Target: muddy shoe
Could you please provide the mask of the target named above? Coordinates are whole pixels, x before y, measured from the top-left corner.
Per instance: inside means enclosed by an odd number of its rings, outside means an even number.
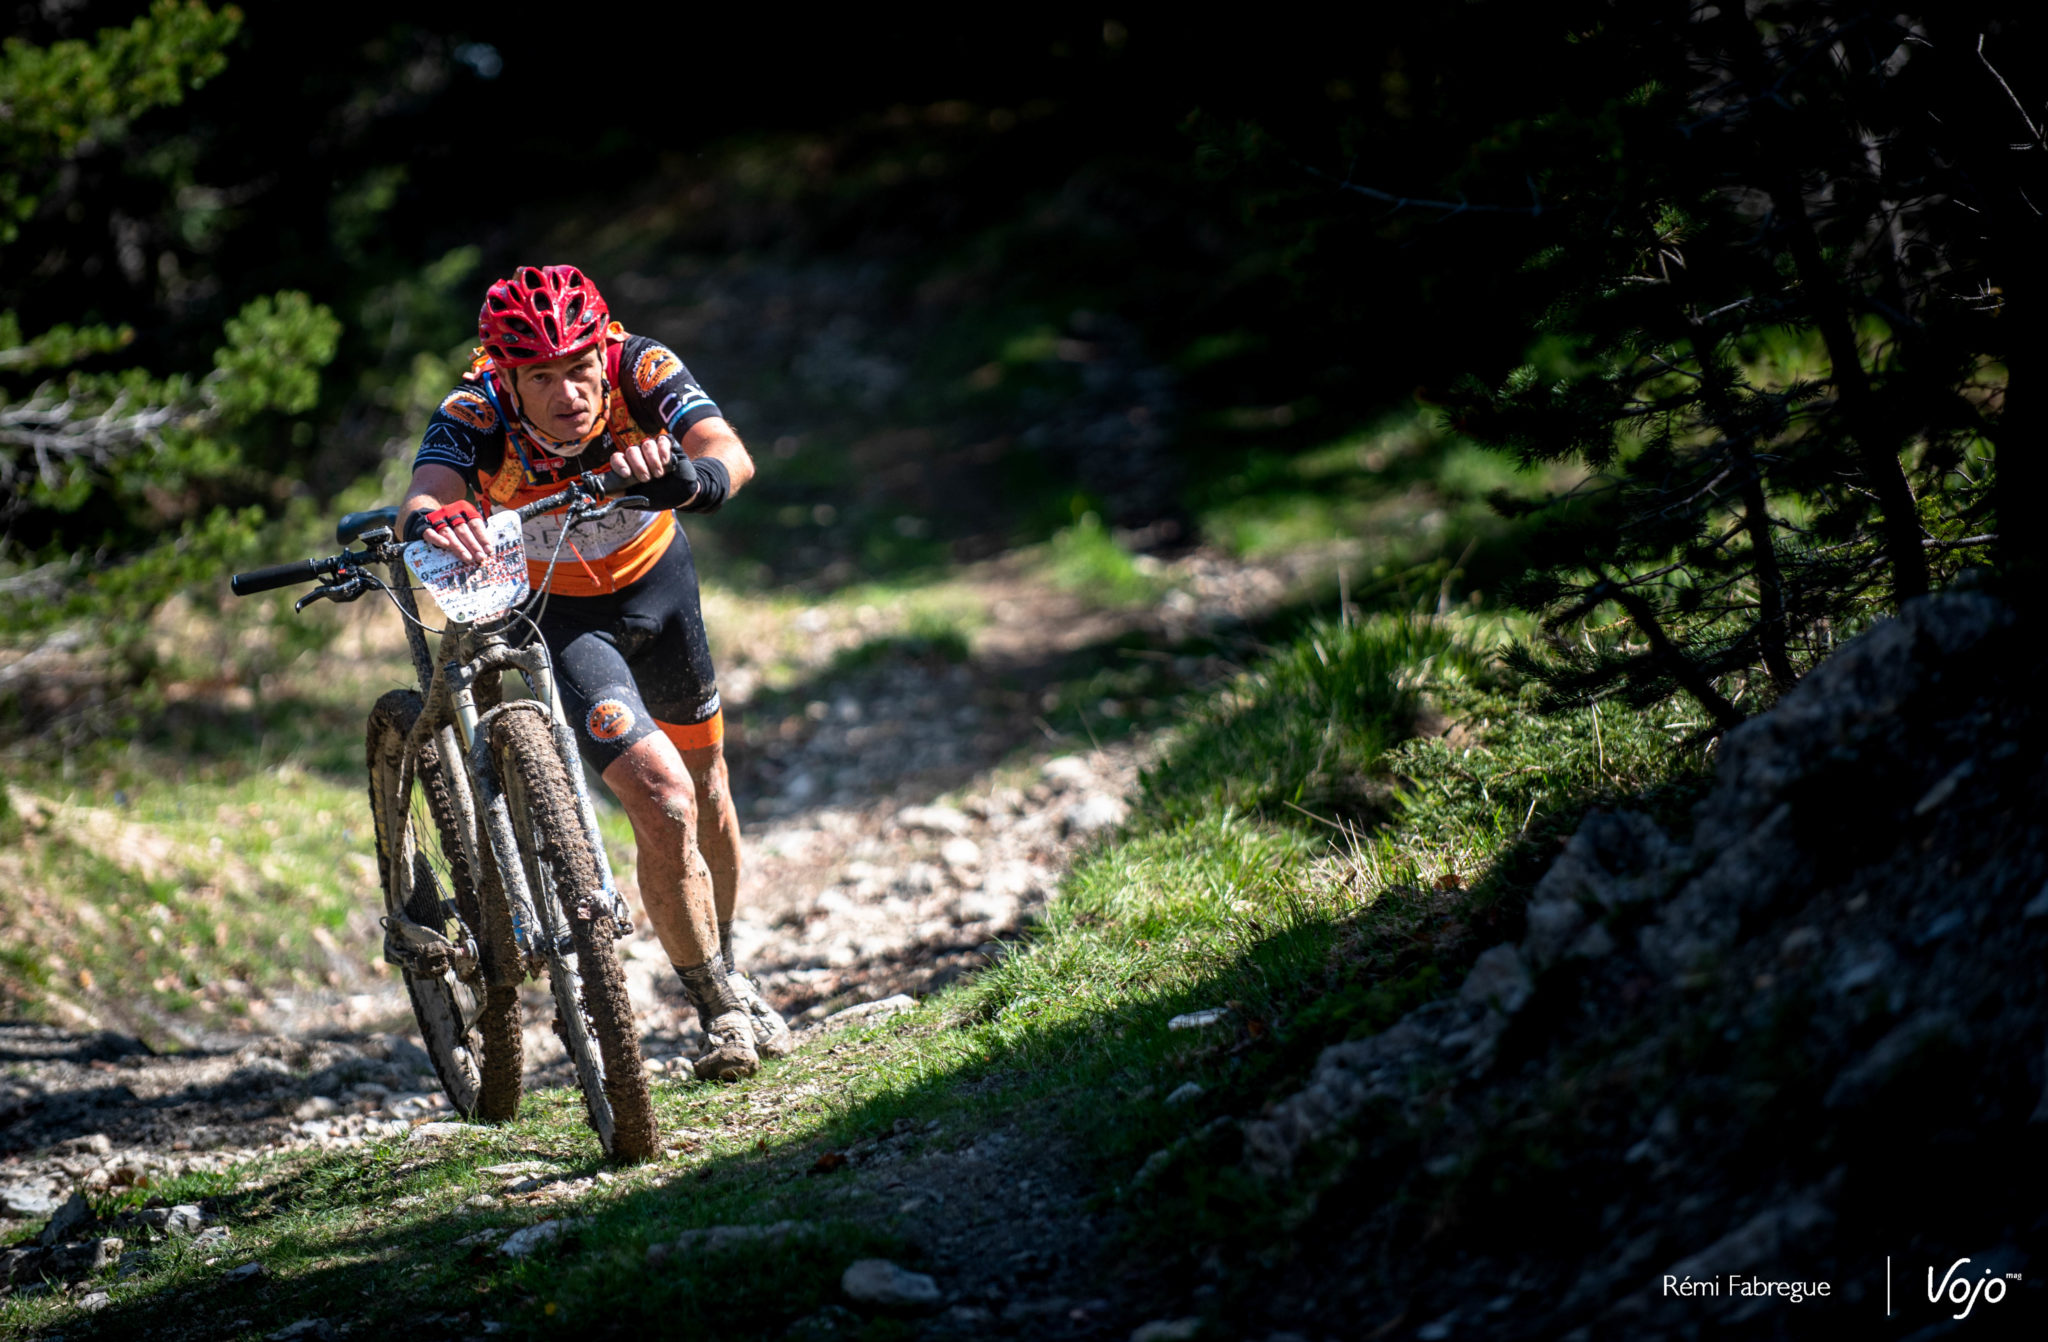
[[[747,1013],[743,1010],[726,1013],[711,1020],[705,1030],[710,1046],[693,1064],[696,1077],[705,1080],[732,1081],[754,1075],[758,1067],[758,1056],[754,1041],[755,1027]]]
[[[752,1018],[725,973],[722,958],[715,957],[704,964],[690,967],[675,966],[686,995],[696,1010],[710,1047],[692,1064],[699,1079],[730,1081],[753,1075],[759,1066]]]
[[[729,982],[734,994],[742,1002],[750,1017],[754,1044],[761,1057],[783,1058],[795,1050],[795,1040],[783,1018],[768,1004],[751,978],[736,970],[729,973]]]

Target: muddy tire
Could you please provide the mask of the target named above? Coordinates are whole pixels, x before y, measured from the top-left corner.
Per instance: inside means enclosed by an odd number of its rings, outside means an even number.
[[[490,746],[508,797],[510,814],[528,863],[529,887],[536,903],[548,906],[544,918],[566,933],[567,947],[550,957],[550,977],[559,1015],[556,1024],[584,1092],[587,1115],[607,1157],[624,1161],[649,1159],[658,1152],[658,1130],[638,1043],[637,1027],[615,947],[616,933],[603,889],[600,865],[587,840],[573,787],[556,750],[550,723],[535,711],[507,711],[494,718],[489,729]]]
[[[427,1053],[453,1109],[465,1118],[502,1122],[516,1116],[522,1092],[523,1051],[516,967],[509,927],[487,845],[478,844],[484,870],[472,870],[452,789],[457,786],[442,758],[443,743],[429,743],[418,753],[409,797],[401,795],[403,754],[422,707],[417,691],[398,690],[383,695],[370,714],[366,747],[377,862],[387,907],[401,903],[409,920],[431,927],[444,927],[450,903],[478,939],[483,963],[460,977],[452,967],[437,975],[402,972]],[[489,971],[508,964],[513,976]]]

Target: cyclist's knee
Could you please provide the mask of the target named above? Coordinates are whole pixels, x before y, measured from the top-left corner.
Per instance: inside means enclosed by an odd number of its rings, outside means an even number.
[[[631,799],[624,792],[620,793],[621,801],[631,809],[634,801],[640,802],[640,809],[674,815],[678,821],[694,817],[696,803],[694,783],[686,771],[677,768],[670,770],[652,769],[637,772],[630,781]]]
[[[696,824],[697,807],[696,788],[689,771],[663,739],[658,736],[642,741],[604,771],[603,779],[636,825],[666,825],[687,829]]]
[[[680,833],[694,836],[697,822],[697,805],[693,789],[686,780],[681,787],[663,790],[654,801],[663,819]]]
[[[713,745],[702,749],[682,751],[682,758],[686,769],[700,790],[708,795],[708,799],[716,801],[722,793],[729,792],[729,776],[721,745]]]

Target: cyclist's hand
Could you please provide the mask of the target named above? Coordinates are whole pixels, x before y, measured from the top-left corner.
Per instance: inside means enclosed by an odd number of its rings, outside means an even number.
[[[694,495],[696,484],[695,465],[688,456],[678,450],[672,437],[664,432],[639,444],[622,447],[613,453],[610,464],[613,472],[617,477],[643,483],[661,476],[673,477],[673,486],[686,496]]]
[[[450,552],[465,563],[480,563],[491,553],[491,546],[483,519],[474,506],[465,500],[428,513],[422,538],[430,545]]]
[[[644,482],[665,474],[675,454],[674,442],[670,435],[663,433],[636,444],[621,447],[612,454],[610,464],[613,474],[622,479],[630,478],[633,482]]]

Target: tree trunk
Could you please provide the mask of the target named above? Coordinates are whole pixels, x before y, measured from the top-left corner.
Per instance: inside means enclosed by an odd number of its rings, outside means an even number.
[[[1777,557],[1762,476],[1748,436],[1732,406],[1727,381],[1711,346],[1696,337],[1691,344],[1701,371],[1701,393],[1710,421],[1728,442],[1735,461],[1744,514],[1743,523],[1752,547],[1752,563],[1758,585],[1759,611],[1757,627],[1760,655],[1778,693],[1788,692],[1798,680],[1787,650],[1787,614],[1782,570]]]
[[[1856,445],[1860,472],[1879,501],[1884,551],[1891,568],[1894,603],[1901,604],[1928,591],[1929,578],[1916,505],[1899,456],[1899,435],[1884,424],[1851,326],[1847,301],[1824,259],[1796,179],[1787,173],[1771,190],[1773,210],[1784,227],[1802,287],[1812,296],[1808,308],[1826,346],[1840,405]]]
[[[2043,378],[2048,375],[2048,340],[2039,325],[2041,318],[2039,275],[2030,268],[2012,276],[2007,310],[1999,320],[2011,323],[2011,335],[2005,353],[2007,380],[1994,440],[1995,460],[1992,499],[1998,541],[1996,550],[2006,598],[2024,618],[2036,624],[2048,609],[2048,529],[2038,517],[2048,496],[2048,403],[2043,402]]]
[[[1777,558],[1762,478],[1749,443],[1745,439],[1730,437],[1731,452],[1736,460],[1744,509],[1744,523],[1751,545],[1759,595],[1758,635],[1760,655],[1778,693],[1789,691],[1798,680],[1787,647],[1787,618],[1782,571]]]

